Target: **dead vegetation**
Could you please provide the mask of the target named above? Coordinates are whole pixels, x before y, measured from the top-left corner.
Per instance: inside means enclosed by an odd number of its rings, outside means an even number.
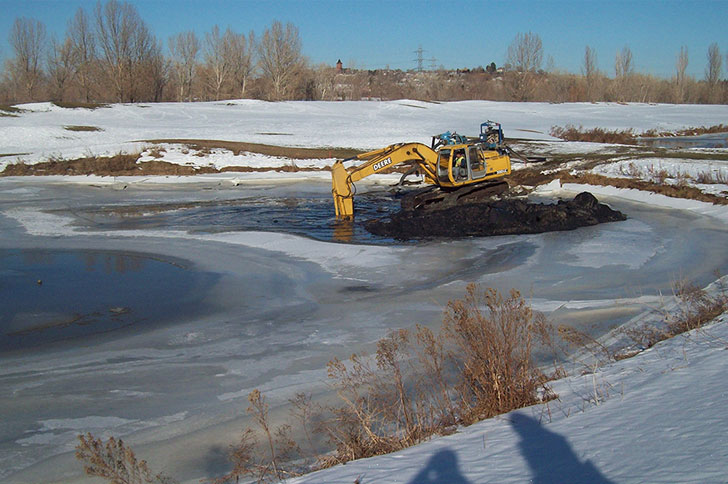
[[[112,484],[174,484],[174,480],[163,474],[152,474],[145,460],[138,460],[132,449],[124,444],[122,440],[111,437],[104,443],[102,439],[94,437],[91,433],[78,436],[79,443],[76,447],[76,458],[82,461],[87,475],[102,478]]]
[[[142,163],[138,163],[139,154],[126,154],[120,153],[109,157],[86,157],[73,160],[53,159],[49,161],[35,164],[14,163],[7,165],[5,169],[0,175],[4,176],[83,175],[129,176],[134,175],[189,175],[216,172],[213,168],[185,166],[154,160]]]
[[[0,117],[18,117],[16,116],[24,111],[19,108],[12,106],[4,104],[0,104]]]
[[[95,126],[77,125],[68,125],[64,126],[65,130],[76,132],[98,132],[103,131],[103,129]]]
[[[571,124],[565,127],[553,126],[549,133],[552,136],[567,141],[573,141],[631,145],[636,143],[636,137],[633,129],[623,130],[608,130],[601,128],[594,128],[587,130],[581,126],[577,128]]]
[[[677,309],[673,311],[664,311],[662,323],[656,326],[652,324],[643,324],[634,328],[626,328],[622,331],[640,350],[650,348],[659,342],[673,337],[680,334],[700,328],[728,310],[728,292],[722,285],[717,295],[712,295],[689,281],[681,280],[673,284],[673,288],[677,302]]]
[[[728,200],[726,197],[703,192],[698,188],[682,183],[674,185],[636,179],[626,178],[614,178],[587,172],[574,174],[566,171],[563,171],[552,175],[552,178],[557,178],[561,179],[562,183],[575,183],[633,189],[651,192],[674,198],[678,198],[691,199],[721,205],[728,205]]]
[[[237,155],[243,154],[247,152],[263,154],[269,156],[297,159],[345,159],[361,153],[362,151],[351,148],[333,147],[312,148],[292,147],[279,146],[256,143],[216,140],[186,139],[155,139],[142,141],[155,144],[177,144],[186,145],[189,149],[208,154],[213,149],[226,149]]]
[[[463,299],[451,301],[447,307],[441,328],[438,332],[419,326],[414,330],[399,329],[378,342],[375,356],[352,355],[347,361],[335,359],[328,363],[328,376],[338,398],[339,404],[322,406],[312,404],[310,398],[301,394],[291,401],[294,415],[302,427],[309,448],[313,449],[311,432],[326,440],[331,451],[324,455],[311,455],[290,439],[290,424],[285,424],[273,429],[268,420],[267,407],[261,394],[256,390],[249,395],[249,410],[256,427],[245,429],[240,444],[231,447],[229,455],[234,469],[229,473],[211,482],[220,484],[248,477],[265,482],[362,458],[393,452],[436,436],[451,433],[460,425],[465,425],[554,397],[545,383],[549,378],[538,369],[531,358],[533,345],[543,331],[544,319],[532,311],[517,291],[505,297],[491,288],[483,291],[471,283]]]
[[[110,105],[106,103],[80,102],[71,102],[53,101],[52,104],[58,107],[69,109],[85,109],[94,110],[99,108],[103,108],[110,107]]]
[[[550,131],[550,135],[563,140],[615,144],[634,145],[638,144],[638,139],[642,137],[647,137],[651,138],[658,137],[695,136],[706,134],[721,133],[728,132],[728,126],[721,124],[708,127],[692,127],[674,131],[661,131],[654,129],[648,130],[640,134],[635,133],[634,129],[618,130],[608,130],[601,128],[586,129],[581,126],[577,127],[570,125],[563,127],[557,126],[553,126]]]

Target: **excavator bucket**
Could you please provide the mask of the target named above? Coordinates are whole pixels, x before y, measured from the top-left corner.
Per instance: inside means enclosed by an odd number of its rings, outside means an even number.
[[[332,193],[335,207],[335,211],[337,219],[352,219],[354,214],[352,185],[350,179],[349,174],[341,161],[336,161],[332,167]]]

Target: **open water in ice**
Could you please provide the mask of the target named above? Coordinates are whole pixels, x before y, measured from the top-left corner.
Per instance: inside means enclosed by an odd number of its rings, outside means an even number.
[[[353,352],[366,351],[392,328],[421,324],[438,327],[447,301],[461,296],[470,281],[505,291],[516,288],[557,323],[567,323],[598,336],[648,309],[660,306],[661,295],[671,295],[671,283],[681,277],[705,286],[728,268],[728,232],[722,223],[705,216],[613,199],[602,199],[630,217],[627,221],[549,234],[398,243],[369,236],[360,225],[365,219],[396,209],[398,202],[380,188],[357,197],[358,220],[352,231],[342,233],[334,222],[329,183],[317,182],[238,186],[223,183],[87,186],[0,179],[0,303],[3,333],[0,337],[0,481],[14,483],[82,481],[82,468],[72,455],[77,433],[90,431],[101,437],[118,436],[133,444],[137,453],[181,481],[192,483],[225,470],[227,446],[239,439],[249,392],[258,387],[268,398],[274,420],[285,415],[285,401],[298,391],[326,394],[325,363],[333,357],[346,358]]]
[[[646,137],[638,139],[639,144],[648,146],[673,149],[694,148],[728,148],[728,133],[710,133],[705,135],[687,136],[661,137],[651,138]]]

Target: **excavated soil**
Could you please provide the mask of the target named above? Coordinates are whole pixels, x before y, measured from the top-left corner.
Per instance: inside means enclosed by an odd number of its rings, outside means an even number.
[[[412,210],[403,210],[388,217],[369,221],[365,226],[371,234],[402,240],[442,237],[453,238],[473,236],[487,236],[540,233],[544,232],[569,230],[601,223],[626,220],[626,216],[622,213],[602,204],[589,192],[582,192],[572,200],[559,202],[552,204],[533,204],[521,199],[506,199],[462,205],[444,210],[418,209]]]

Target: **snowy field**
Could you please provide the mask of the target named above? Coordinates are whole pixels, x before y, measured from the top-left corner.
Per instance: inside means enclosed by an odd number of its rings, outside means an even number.
[[[117,105],[92,110],[60,108],[50,103],[18,105],[27,112],[17,117],[0,117],[0,155],[18,154],[10,157],[0,157],[0,169],[19,158],[27,162],[42,161],[52,157],[63,159],[142,151],[150,144],[144,140],[167,139],[205,139],[248,142],[299,147],[347,147],[361,149],[374,149],[401,141],[417,141],[430,144],[430,136],[449,130],[468,135],[476,135],[482,122],[492,120],[502,123],[506,137],[540,140],[554,140],[549,134],[551,127],[571,125],[612,130],[633,129],[638,133],[651,129],[666,131],[725,123],[728,116],[726,106],[583,103],[568,104],[516,103],[469,101],[449,103],[432,103],[408,100],[385,102],[295,102],[273,103],[251,100],[239,100],[213,103],[177,103]],[[208,159],[189,155],[185,158],[178,148],[172,146],[169,160],[183,163],[225,165],[234,163],[218,152]],[[245,164],[270,166],[270,160],[251,155]],[[70,131],[65,127],[92,126],[100,131]]]
[[[190,484],[226,470],[225,452],[246,424],[247,393],[257,387],[268,397],[274,418],[286,417],[285,401],[299,390],[326,395],[325,364],[329,359],[367,350],[390,329],[421,324],[438,326],[447,301],[461,296],[469,281],[506,291],[516,288],[554,321],[609,339],[618,327],[650,319],[669,301],[673,282],[681,277],[706,287],[728,271],[728,208],[630,190],[553,184],[530,195],[535,201],[568,198],[587,188],[629,220],[560,233],[400,244],[355,233],[351,243],[337,241],[328,173],[267,173],[230,173],[192,177],[0,177],[0,313],[4,333],[0,353],[0,480],[7,483],[87,482],[72,454],[78,432],[122,437],[157,470]],[[727,482],[728,419],[725,415],[728,325],[722,316],[709,330],[667,342],[587,377],[576,376],[554,383],[560,400],[493,419],[406,451],[299,478],[291,482],[383,483],[580,482]],[[552,125],[669,130],[726,123],[728,107],[669,105],[375,102],[320,103],[243,101],[212,103],[111,106],[94,110],[60,108],[47,103],[23,105],[19,117],[0,117],[0,156],[0,169],[20,159],[28,163],[151,149],[151,139],[204,139],[253,142],[284,146],[375,148],[399,141],[429,142],[429,136],[447,130],[473,135],[487,118],[503,123],[506,136],[536,140],[552,153],[595,153],[615,147],[554,141],[548,134]],[[169,144],[164,160],[198,166],[279,166],[293,161],[219,151],[200,156]],[[375,214],[392,179],[384,177],[360,186],[362,213]],[[680,171],[723,170],[719,161],[654,159],[638,163]],[[613,160],[593,170],[613,176],[630,176],[627,160]],[[63,334],[76,326],[91,330],[52,343],[41,339],[43,334]],[[62,291],[79,283],[100,301]],[[295,160],[299,166],[325,166],[333,160]],[[99,131],[71,132],[63,126],[95,126]],[[61,293],[68,304],[43,305]],[[27,345],[18,350],[4,347],[6,341]]]

